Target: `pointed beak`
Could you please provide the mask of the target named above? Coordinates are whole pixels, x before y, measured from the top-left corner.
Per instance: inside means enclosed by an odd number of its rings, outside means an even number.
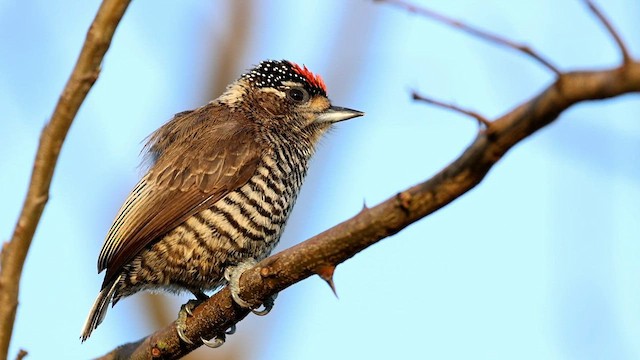
[[[332,106],[322,113],[316,118],[315,122],[320,123],[322,122],[327,123],[335,123],[364,115],[364,113],[360,111],[355,110],[341,107]]]

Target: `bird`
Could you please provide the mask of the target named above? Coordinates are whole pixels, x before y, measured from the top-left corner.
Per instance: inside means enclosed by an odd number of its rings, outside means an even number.
[[[216,290],[229,282],[233,298],[239,305],[246,307],[233,283],[246,268],[267,257],[278,242],[307,172],[309,162],[320,139],[335,123],[364,115],[361,111],[331,105],[323,78],[289,60],[265,60],[244,73],[227,87],[219,97],[196,109],[180,112],[149,136],[144,148],[147,170],[125,200],[107,234],[97,261],[98,274],[106,270],[101,289],[84,324],[80,338],[83,343],[104,319],[109,305],[113,306],[122,299],[141,291],[190,292],[197,298],[182,306],[178,318],[178,334],[184,342],[194,343],[184,336],[184,319],[198,303],[208,298],[205,292]],[[201,339],[205,344],[213,347],[220,344]]]

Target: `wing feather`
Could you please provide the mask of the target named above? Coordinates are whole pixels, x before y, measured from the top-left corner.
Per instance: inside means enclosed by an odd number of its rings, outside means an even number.
[[[103,285],[107,284],[119,274],[123,266],[130,262],[138,253],[195,214],[209,207],[230,192],[244,185],[256,171],[262,155],[262,147],[256,141],[256,137],[250,125],[229,117],[223,118],[215,106],[210,104],[194,111],[181,113],[151,136],[147,147],[154,162],[144,177],[139,181],[123,204],[107,236],[98,260],[98,271],[107,270]],[[183,132],[189,129],[196,133],[188,136]]]

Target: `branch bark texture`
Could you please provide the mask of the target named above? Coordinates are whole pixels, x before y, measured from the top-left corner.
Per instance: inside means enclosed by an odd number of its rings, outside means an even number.
[[[56,106],[49,122],[42,131],[26,198],[10,241],[4,244],[0,256],[0,359],[6,359],[16,314],[18,302],[19,284],[24,262],[48,198],[50,185],[61,148],[72,122],[87,94],[99,75],[101,63],[110,44],[116,28],[129,4],[130,0],[104,0],[87,34],[86,39],[76,64]]]

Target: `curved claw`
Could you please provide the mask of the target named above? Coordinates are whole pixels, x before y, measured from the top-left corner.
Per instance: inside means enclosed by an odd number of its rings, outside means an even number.
[[[278,294],[275,294],[267,299],[263,304],[264,309],[263,310],[253,309],[252,310],[253,313],[259,316],[264,316],[268,314],[272,309],[274,305],[275,301],[276,297],[277,299]]]
[[[225,334],[230,335],[234,334],[236,331],[236,326],[235,324],[230,327],[230,328],[225,331]]]
[[[193,311],[198,305],[204,301],[204,299],[198,299],[194,300],[190,300],[186,303],[182,305],[180,310],[178,314],[178,317],[176,321],[176,330],[178,335],[181,340],[190,345],[195,344],[189,339],[188,339],[184,333],[186,326],[186,320],[188,316],[193,316]]]
[[[235,266],[231,266],[226,268],[224,274],[225,278],[229,284],[229,286],[233,300],[240,306],[244,308],[249,308],[250,304],[243,300],[239,295],[239,280],[241,276],[244,272],[252,267],[257,263],[255,259],[249,258],[244,260]]]
[[[261,310],[255,309],[250,310],[256,315],[259,316],[264,316],[268,314],[271,310],[273,308],[273,304],[268,305],[268,304],[265,303],[264,305],[263,303],[264,309]]]
[[[179,337],[182,341],[190,345],[191,345],[195,344],[189,339],[185,336],[183,327],[177,326],[176,325],[176,330]]]
[[[239,279],[243,272],[256,265],[255,259],[248,258],[244,260],[235,266],[230,266],[225,269],[224,276],[228,282],[231,295],[235,303],[244,308],[250,308],[251,304],[242,299],[239,295]],[[274,301],[277,296],[277,294],[264,301],[263,305],[264,309],[260,310],[253,309],[250,311],[259,316],[263,316],[268,314],[274,306]]]
[[[242,299],[239,295],[236,289],[236,287],[232,286],[231,287],[231,292],[232,298],[236,304],[243,308],[250,308],[250,304]]]
[[[225,343],[226,337],[223,333],[222,335],[216,337],[211,340],[207,340],[201,337],[200,339],[204,345],[210,348],[217,348],[221,346]]]

